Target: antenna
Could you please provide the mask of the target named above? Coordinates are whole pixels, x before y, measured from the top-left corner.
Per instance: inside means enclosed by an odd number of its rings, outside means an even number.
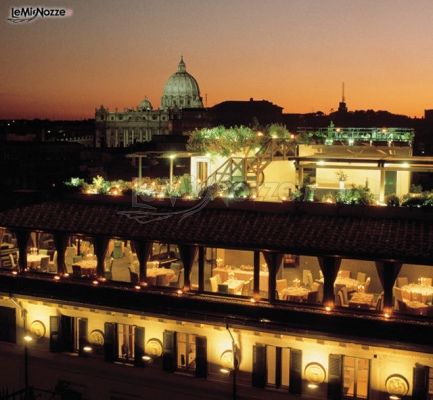
[[[342,84],[342,102],[345,102],[345,85],[343,81]]]

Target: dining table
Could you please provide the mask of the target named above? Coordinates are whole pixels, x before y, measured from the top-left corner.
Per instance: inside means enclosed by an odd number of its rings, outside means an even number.
[[[164,285],[169,285],[170,282],[175,278],[175,274],[174,270],[166,268],[148,268],[146,272],[147,283],[150,285],[156,286],[158,276],[163,276]]]
[[[374,294],[371,293],[355,292],[351,297],[349,300],[349,305],[350,307],[359,308],[369,308],[374,307]]]
[[[425,304],[433,302],[433,286],[423,285],[414,283],[410,283],[401,287],[403,299],[411,301],[417,301]]]
[[[305,300],[307,300],[310,290],[306,288],[302,287],[292,286],[290,286],[285,288],[281,291],[282,299],[283,300],[291,301],[296,302],[301,302]]]
[[[27,266],[30,268],[35,269],[39,268],[41,264],[41,260],[44,259],[48,258],[49,261],[49,255],[35,254],[27,254]]]
[[[212,276],[220,275],[221,281],[223,282],[229,279],[232,274],[234,279],[245,281],[249,280],[254,277],[253,267],[249,268],[246,267],[242,268],[232,268],[225,266],[220,266],[222,267],[217,267],[213,269]],[[259,284],[260,290],[265,291],[269,290],[268,289],[269,275],[268,271],[263,271],[261,270],[259,274]]]
[[[358,288],[361,284],[361,282],[356,279],[348,277],[345,277],[337,276],[334,282],[334,286],[344,286],[346,287],[348,292],[353,292],[358,291]],[[320,278],[315,281],[323,284],[324,282],[324,277]]]
[[[80,267],[81,271],[81,275],[88,276],[92,276],[96,275],[97,265],[97,260],[95,259],[90,258],[86,258],[79,261],[74,262],[73,265],[76,265]]]
[[[244,280],[236,279],[229,279],[225,281],[222,283],[228,286],[228,293],[231,294],[241,294],[242,289],[244,282]]]

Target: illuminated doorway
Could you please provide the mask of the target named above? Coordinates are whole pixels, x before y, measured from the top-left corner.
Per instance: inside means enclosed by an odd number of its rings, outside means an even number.
[[[370,363],[368,359],[345,356],[343,358],[343,381],[344,399],[368,399],[369,377],[369,373]]]

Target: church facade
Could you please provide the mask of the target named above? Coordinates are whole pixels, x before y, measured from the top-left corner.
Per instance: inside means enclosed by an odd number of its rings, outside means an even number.
[[[161,105],[159,109],[154,109],[147,97],[135,108],[128,108],[122,111],[111,111],[102,105],[95,110],[95,123],[96,127],[95,142],[95,147],[127,147],[135,143],[148,142],[156,135],[169,135],[173,130],[173,121],[177,119],[184,109],[203,109],[203,104],[198,83],[194,77],[186,71],[186,66],[181,56],[177,71],[169,77],[166,83],[161,100]]]

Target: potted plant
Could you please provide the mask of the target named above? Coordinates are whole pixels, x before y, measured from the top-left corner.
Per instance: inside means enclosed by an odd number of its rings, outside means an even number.
[[[344,189],[345,187],[345,181],[347,180],[348,176],[349,175],[345,174],[343,170],[338,170],[336,173],[339,183],[339,189]]]

